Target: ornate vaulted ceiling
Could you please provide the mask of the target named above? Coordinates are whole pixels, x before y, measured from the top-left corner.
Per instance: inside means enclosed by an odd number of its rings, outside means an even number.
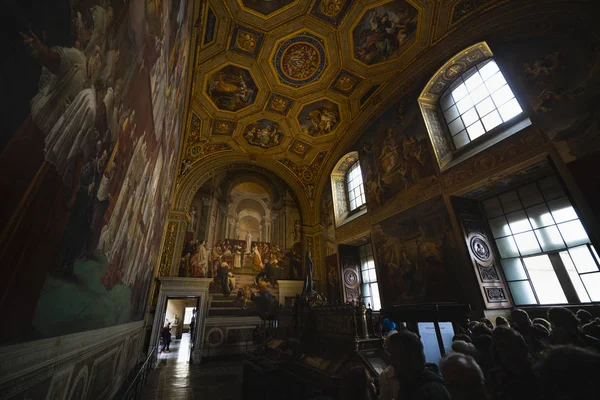
[[[457,30],[468,17],[494,9],[509,0],[207,0],[197,23],[198,31],[194,73],[178,181],[182,182],[193,168],[202,168],[208,158],[238,156],[236,160],[254,162],[293,180],[292,187],[304,189],[298,195],[313,207],[321,171],[341,156],[337,150],[346,147],[350,136],[378,113],[382,100],[392,94],[412,89],[410,81],[398,79],[399,74],[432,59],[424,52]]]

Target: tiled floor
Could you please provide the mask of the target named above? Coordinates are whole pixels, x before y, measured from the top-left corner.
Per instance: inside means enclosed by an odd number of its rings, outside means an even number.
[[[173,341],[170,347],[171,353],[160,353],[156,367],[149,378],[141,398],[145,400],[190,400],[194,399],[211,400],[242,400],[242,380],[243,372],[241,359],[230,359],[212,360],[204,359],[201,364],[189,364],[189,334],[184,333],[182,339]]]

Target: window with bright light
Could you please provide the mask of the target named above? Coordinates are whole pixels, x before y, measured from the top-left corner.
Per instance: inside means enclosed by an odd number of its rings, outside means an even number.
[[[360,261],[362,277],[362,294],[365,306],[374,310],[381,310],[381,303],[380,299],[374,260],[371,243],[368,243],[359,247]]]
[[[600,300],[600,260],[575,210],[556,177],[549,177],[489,199],[483,202],[483,207],[500,256],[504,273],[516,305],[587,303]]]
[[[348,171],[346,177],[346,181],[350,211],[352,211],[365,204],[365,196],[362,175],[359,161],[356,161]]]
[[[455,146],[458,149],[513,118],[522,113],[522,109],[494,59],[489,59],[468,70],[458,78],[444,94],[439,102]]]

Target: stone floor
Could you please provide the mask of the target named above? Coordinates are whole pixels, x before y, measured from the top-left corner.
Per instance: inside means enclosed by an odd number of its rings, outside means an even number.
[[[169,353],[160,353],[156,367],[150,375],[141,398],[145,400],[190,400],[194,399],[211,400],[242,400],[242,381],[243,371],[241,358],[213,359],[204,359],[201,364],[190,364],[189,360],[190,352],[190,341],[189,334],[184,333],[181,340],[174,340],[171,344]]]

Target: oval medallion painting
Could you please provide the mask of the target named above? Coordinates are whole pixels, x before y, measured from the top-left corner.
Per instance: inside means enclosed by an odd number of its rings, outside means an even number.
[[[298,87],[316,81],[322,74],[327,64],[324,48],[323,40],[307,32],[304,32],[279,44],[272,61],[281,83],[294,87]]]

